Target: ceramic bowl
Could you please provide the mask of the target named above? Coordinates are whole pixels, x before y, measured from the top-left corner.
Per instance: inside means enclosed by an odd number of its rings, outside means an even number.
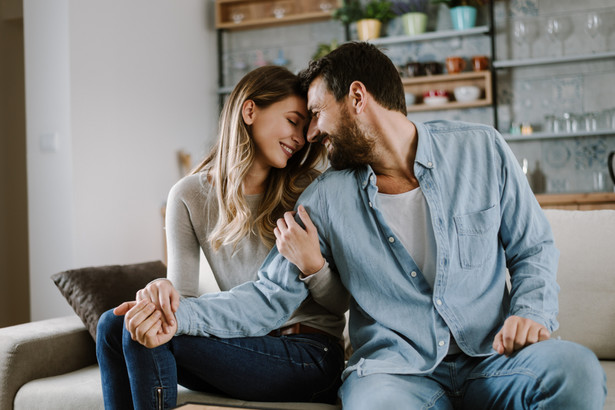
[[[449,100],[449,96],[447,90],[431,90],[423,93],[423,102],[427,105],[441,105],[447,103]]]
[[[406,106],[409,106],[414,104],[415,102],[415,95],[411,93],[405,93],[405,102]]]
[[[474,101],[478,99],[480,95],[480,88],[475,86],[459,86],[454,89],[454,95],[456,100],[460,102],[469,102]]]

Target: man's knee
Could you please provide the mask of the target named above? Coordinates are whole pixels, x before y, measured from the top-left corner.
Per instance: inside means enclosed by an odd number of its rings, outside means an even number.
[[[560,396],[570,404],[577,402],[586,408],[602,408],[602,404],[606,395],[606,377],[603,369],[594,353],[589,349],[579,344],[567,341],[554,341],[544,343],[541,355],[547,360],[544,380],[549,386],[549,390]],[[590,401],[595,404],[590,406]]]

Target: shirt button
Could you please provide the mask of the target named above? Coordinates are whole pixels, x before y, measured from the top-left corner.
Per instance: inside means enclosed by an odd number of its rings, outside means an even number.
[[[441,306],[442,305],[442,301],[439,299],[437,299],[436,302],[437,305]]]
[[[395,239],[393,237],[389,237],[388,239],[390,243],[394,243]]]
[[[374,176],[372,176],[374,175],[370,176],[370,181],[372,181],[373,183],[374,179]]]
[[[373,206],[370,200],[369,205],[369,207],[372,208]]]
[[[412,271],[411,274],[411,275],[413,278],[417,276],[417,275],[416,271]]]
[[[441,347],[445,345],[445,342],[443,341],[439,341],[438,345]]]
[[[428,161],[428,165],[427,163],[428,167],[432,168],[430,167],[433,167],[433,163],[430,161],[429,163]]]

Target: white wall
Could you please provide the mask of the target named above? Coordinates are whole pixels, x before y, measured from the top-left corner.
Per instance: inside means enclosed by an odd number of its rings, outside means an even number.
[[[49,278],[51,274],[67,269],[96,265],[133,263],[164,258],[164,238],[161,208],[171,185],[181,177],[176,151],[183,150],[191,154],[194,162],[202,156],[215,136],[217,112],[216,49],[213,0],[52,0],[24,0],[27,132],[31,313],[32,320],[71,314],[71,310]],[[45,141],[57,139],[57,150],[49,153],[40,147],[41,138]]]

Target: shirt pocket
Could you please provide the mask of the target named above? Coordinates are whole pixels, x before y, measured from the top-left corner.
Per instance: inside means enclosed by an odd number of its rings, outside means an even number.
[[[461,267],[464,269],[476,268],[481,266],[488,260],[494,257],[496,252],[498,242],[497,237],[499,222],[499,208],[494,205],[488,209],[463,215],[454,216],[454,220],[458,239],[459,254]]]

